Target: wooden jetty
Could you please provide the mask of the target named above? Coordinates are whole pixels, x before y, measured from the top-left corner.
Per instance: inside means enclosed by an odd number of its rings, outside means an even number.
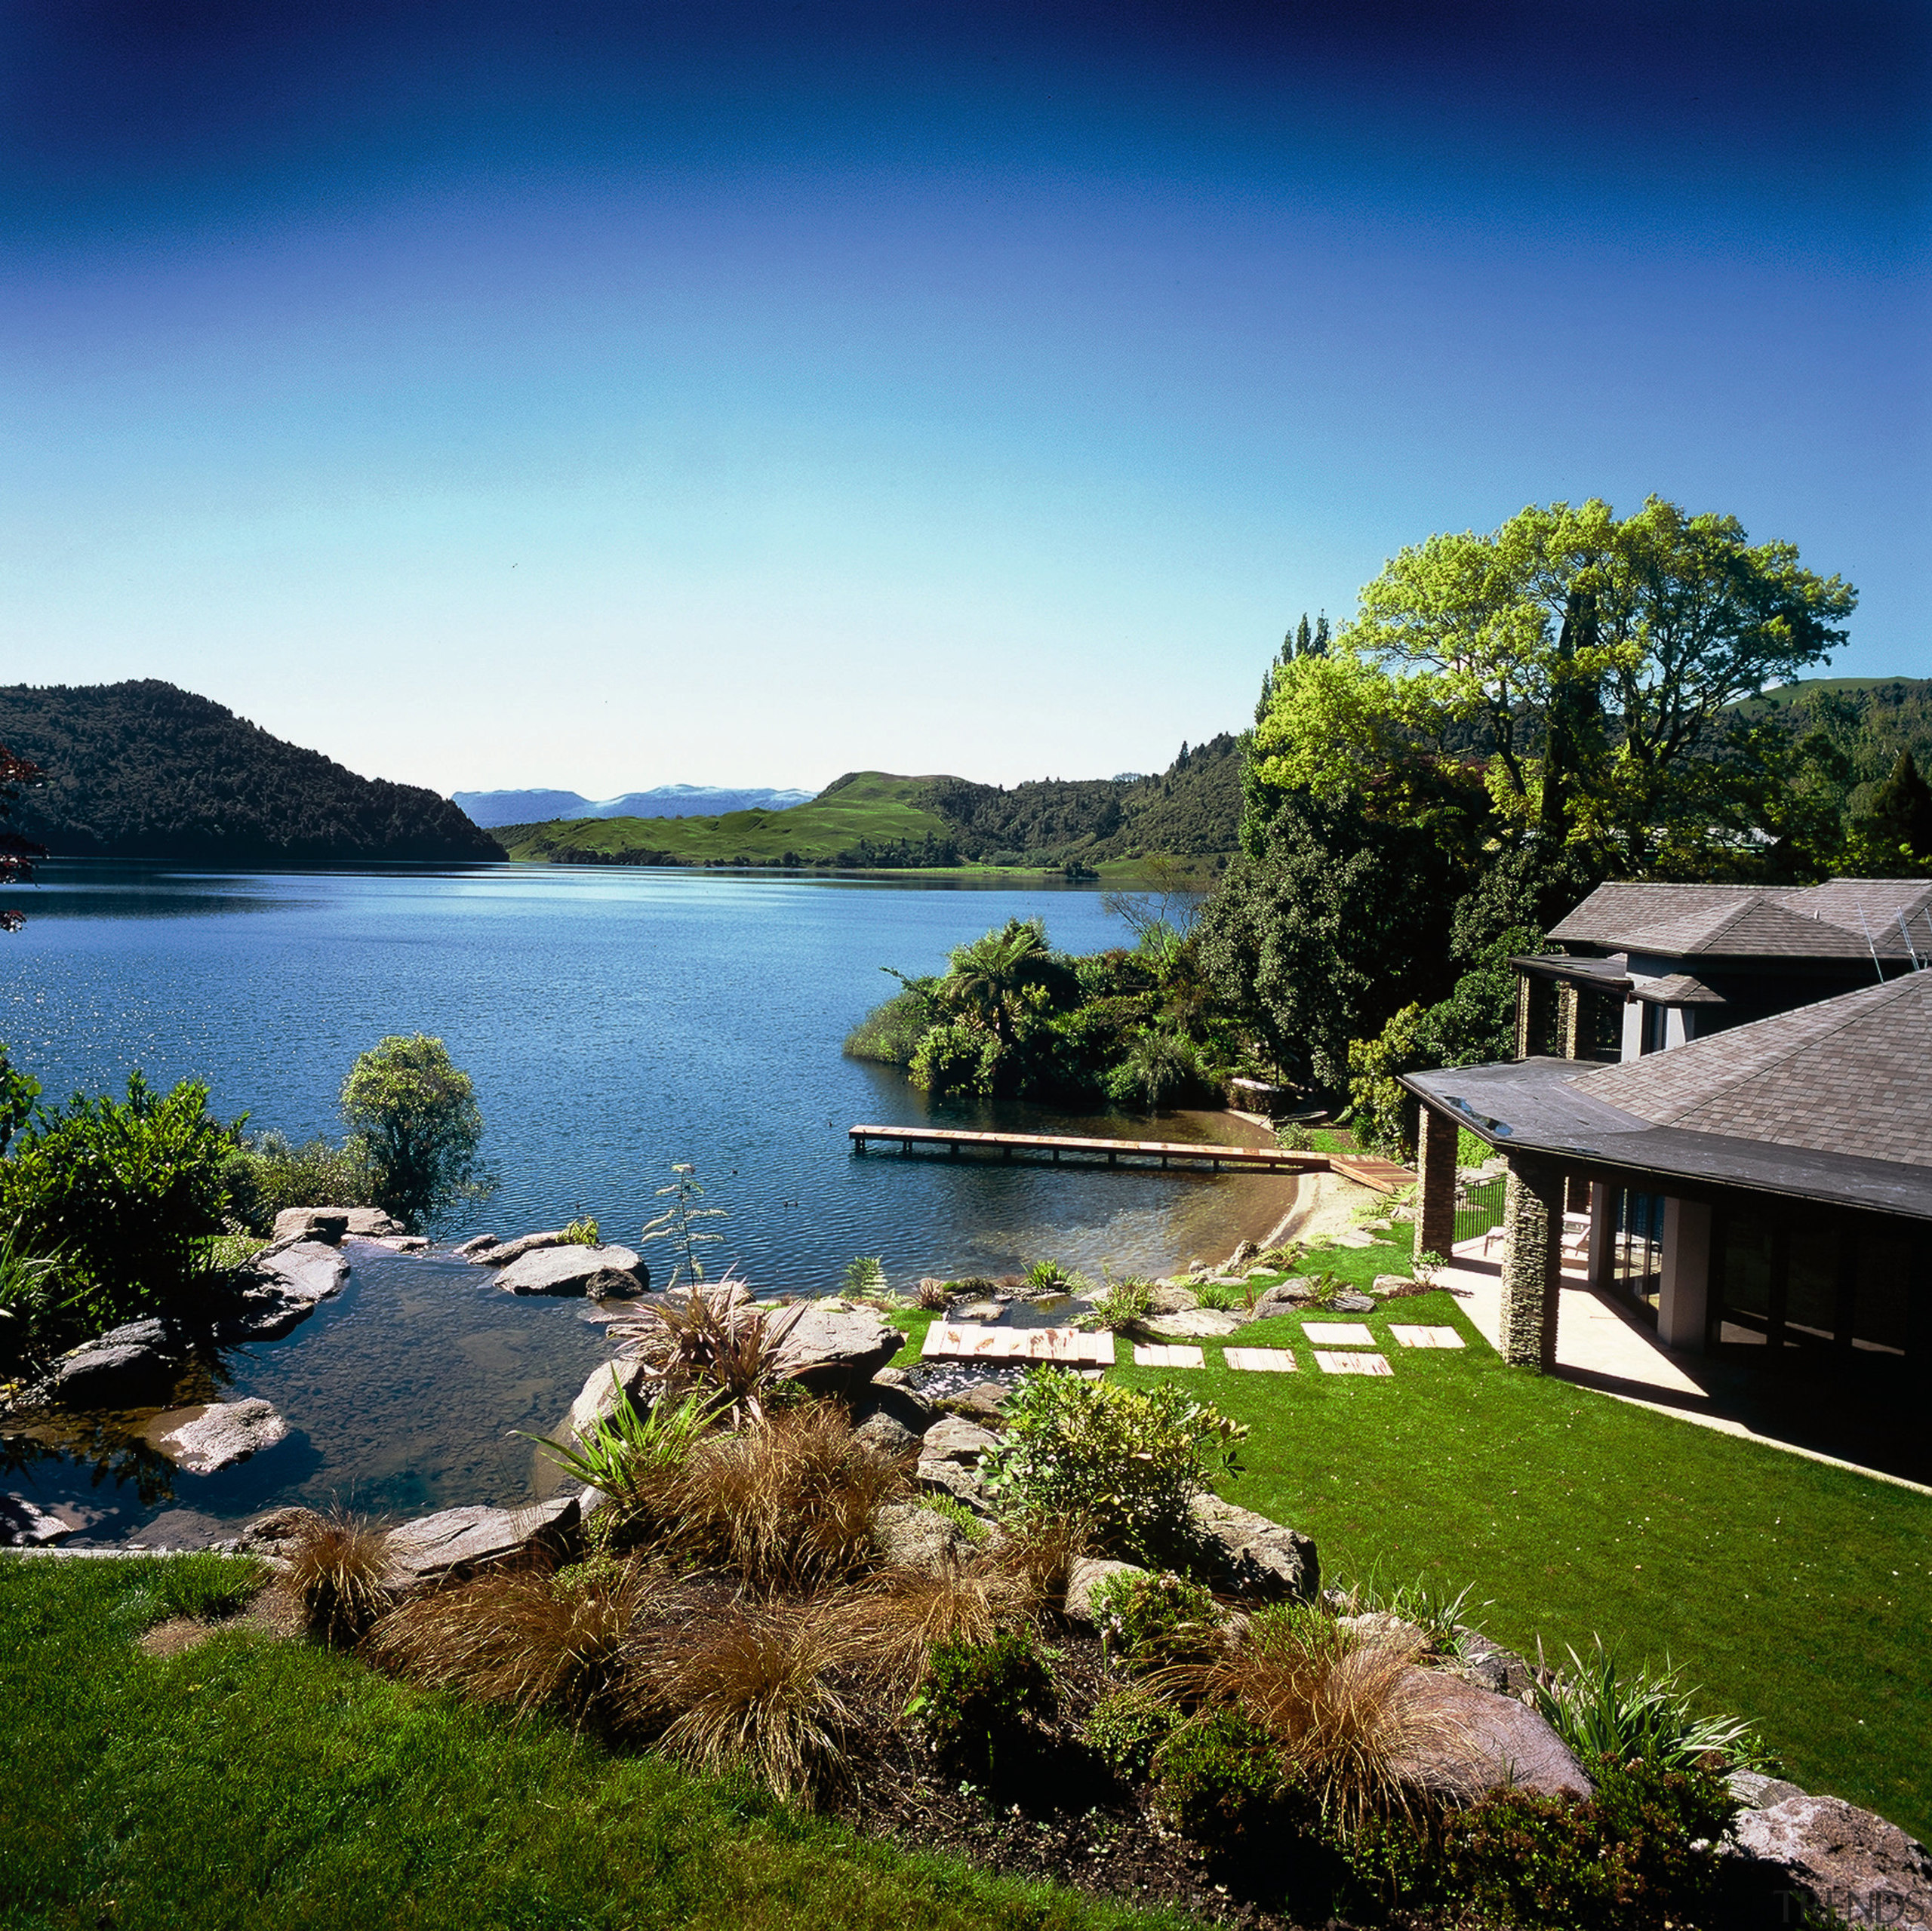
[[[1019,1156],[1057,1162],[1070,1157],[1084,1161],[1100,1160],[1109,1167],[1154,1162],[1158,1167],[1204,1166],[1212,1170],[1316,1173],[1331,1170],[1386,1195],[1416,1182],[1415,1173],[1377,1157],[1357,1152],[1334,1155],[1272,1146],[1168,1142],[862,1124],[848,1128],[848,1138],[857,1153],[876,1142],[897,1145],[901,1155],[911,1155],[917,1148],[938,1149],[954,1159],[968,1153],[993,1155],[1008,1162]]]
[[[953,1158],[968,1152],[995,1153],[1010,1161],[1017,1154],[1048,1158],[1057,1163],[1064,1156],[1101,1157],[1109,1166],[1118,1166],[1123,1159],[1157,1161],[1159,1166],[1208,1164],[1214,1170],[1321,1171],[1331,1164],[1327,1155],[1273,1147],[1164,1142],[1066,1136],[860,1124],[848,1129],[848,1137],[860,1152],[872,1142],[897,1142],[903,1155],[917,1148],[942,1148]]]

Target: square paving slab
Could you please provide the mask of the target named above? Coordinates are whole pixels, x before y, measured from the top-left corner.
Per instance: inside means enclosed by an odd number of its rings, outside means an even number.
[[[1386,1358],[1380,1354],[1352,1351],[1326,1351],[1317,1349],[1315,1358],[1320,1370],[1330,1374],[1355,1374],[1386,1377],[1392,1375],[1392,1368]]]
[[[1257,1372],[1294,1372],[1297,1364],[1292,1351],[1284,1349],[1227,1346],[1224,1350],[1225,1364],[1232,1370]]]
[[[1374,1348],[1379,1345],[1365,1324],[1304,1320],[1303,1330],[1310,1343],[1325,1346]]]
[[[1444,1325],[1397,1325],[1392,1323],[1389,1331],[1400,1345],[1413,1348],[1462,1348],[1466,1345],[1463,1336],[1457,1329]]]
[[[929,1327],[921,1351],[924,1358],[970,1359],[992,1361],[1033,1361],[1075,1366],[1110,1366],[1115,1360],[1115,1336],[1106,1333],[1091,1333],[1069,1327],[1017,1328],[959,1321],[934,1321]]]
[[[1177,1344],[1136,1344],[1134,1351],[1135,1365],[1197,1370],[1204,1366],[1202,1350],[1198,1346]]]

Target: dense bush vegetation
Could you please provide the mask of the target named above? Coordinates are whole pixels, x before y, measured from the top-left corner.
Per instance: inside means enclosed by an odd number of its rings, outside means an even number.
[[[358,1059],[345,1081],[340,1098],[343,1115],[372,1173],[374,1202],[412,1227],[435,1221],[461,1200],[487,1198],[495,1183],[481,1169],[477,1153],[485,1128],[470,1078],[455,1067],[441,1040],[420,1035],[388,1036]]]
[[[211,701],[153,679],[109,685],[0,688],[0,739],[45,769],[45,778],[17,807],[20,829],[60,856],[115,856],[235,864],[315,862],[348,859],[451,860],[501,859],[503,849],[452,804],[426,789],[361,778],[321,754],[285,743]]]

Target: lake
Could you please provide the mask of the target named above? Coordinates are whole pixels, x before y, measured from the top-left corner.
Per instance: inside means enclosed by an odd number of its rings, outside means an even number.
[[[29,924],[0,945],[0,1038],[51,1096],[123,1087],[137,1065],[157,1084],[205,1079],[214,1112],[300,1137],[340,1132],[335,1096],[354,1057],[387,1032],[436,1034],[475,1081],[500,1192],[436,1231],[451,1241],[485,1228],[507,1237],[590,1213],[610,1239],[633,1241],[675,1160],[694,1162],[724,1238],[710,1257],[735,1262],[761,1290],[825,1292],[856,1254],[880,1255],[895,1286],[930,1275],[1001,1274],[1049,1256],[1088,1271],[1166,1272],[1195,1253],[1217,1258],[1286,1211],[1293,1180],[854,1155],[845,1130],[854,1122],[968,1124],[1172,1138],[1235,1137],[1213,1115],[1075,1117],[1017,1103],[936,1112],[900,1072],[843,1057],[847,1031],[895,985],[880,970],[939,970],[948,949],[1014,917],[1042,916],[1057,948],[1088,952],[1128,938],[1092,889],[636,869],[516,866],[300,873],[218,872],[105,864],[50,864],[18,898]],[[501,1294],[484,1270],[400,1259],[361,1263],[346,1295],[285,1340],[247,1350],[231,1364],[233,1391],[273,1399],[299,1433],[244,1468],[151,1495],[109,1455],[42,1459],[8,1484],[51,1499],[85,1493],[101,1533],[150,1526],[170,1506],[227,1521],[277,1501],[353,1496],[362,1506],[405,1510],[527,1496],[531,1451],[506,1429],[554,1428],[601,1345],[573,1304],[539,1305]]]

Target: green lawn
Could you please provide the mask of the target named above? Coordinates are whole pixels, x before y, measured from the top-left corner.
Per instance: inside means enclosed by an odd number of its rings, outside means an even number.
[[[1501,1363],[1444,1293],[1402,1299],[1363,1320],[1395,1366],[1389,1379],[1321,1374],[1294,1316],[1244,1330],[1241,1345],[1294,1346],[1297,1372],[1264,1376],[1228,1371],[1216,1343],[1204,1343],[1204,1370],[1178,1376],[1251,1428],[1229,1497],[1314,1536],[1327,1576],[1473,1585],[1472,1620],[1534,1659],[1537,1637],[1555,1657],[1599,1635],[1621,1657],[1681,1665],[1705,1706],[1752,1717],[1800,1783],[1875,1809],[1923,1840],[1932,1828],[1932,1498],[1667,1417]],[[1398,1242],[1324,1252],[1313,1263],[1363,1283],[1381,1272],[1407,1271],[1408,1229]],[[1389,1320],[1457,1325],[1469,1345],[1461,1351],[1401,1349],[1386,1333]],[[1121,1380],[1146,1383],[1168,1370],[1115,1369]]]
[[[651,1757],[617,1757],[545,1720],[521,1723],[398,1685],[330,1652],[238,1631],[165,1662],[134,1649],[144,1562],[0,1559],[0,1926],[139,1928],[451,1926],[451,1931],[682,1926],[780,1931],[1014,1926],[1028,1931],[1151,1931],[1182,1920],[1097,1905],[1075,1894],[986,1877],[952,1859],[904,1855],[836,1825],[786,1810],[746,1785],[694,1779]]]

